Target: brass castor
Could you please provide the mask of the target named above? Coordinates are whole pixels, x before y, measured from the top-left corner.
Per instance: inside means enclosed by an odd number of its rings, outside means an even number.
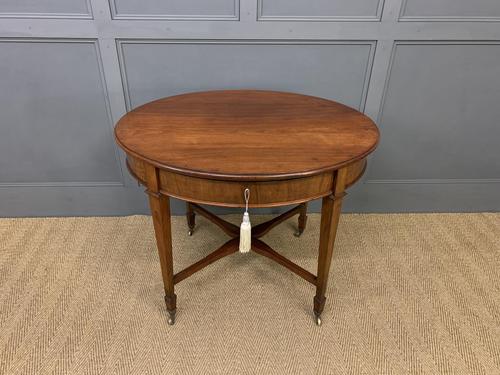
[[[294,232],[294,236],[296,237],[300,237],[303,232],[299,230],[298,230]]]
[[[319,326],[321,326],[322,322],[320,315],[316,315],[316,313],[314,316],[316,325]]]
[[[188,230],[188,235],[191,236],[193,235],[193,230],[191,229]]]
[[[168,311],[169,316],[168,321],[168,325],[174,325],[175,321],[175,316],[176,312],[175,310],[173,311]]]

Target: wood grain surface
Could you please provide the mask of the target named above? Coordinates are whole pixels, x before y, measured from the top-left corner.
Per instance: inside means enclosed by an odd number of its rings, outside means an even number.
[[[380,134],[374,122],[361,113],[344,105],[326,99],[290,93],[248,90],[230,91],[212,91],[186,94],[162,99],[143,105],[126,114],[118,123],[115,129],[115,136],[118,143],[127,153],[163,169],[196,177],[239,181],[288,179],[313,175],[335,170],[364,158],[376,148]]]

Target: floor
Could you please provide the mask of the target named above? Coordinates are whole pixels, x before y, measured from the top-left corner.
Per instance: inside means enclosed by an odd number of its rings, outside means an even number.
[[[481,213],[477,214],[345,214],[341,218],[322,327],[313,324],[312,307],[314,287],[277,264],[256,254],[232,254],[180,283],[176,288],[178,308],[176,325],[168,326],[163,297],[162,285],[151,220],[148,216],[95,218],[0,219],[0,374],[395,374],[500,374],[500,214]],[[320,216],[312,214],[302,238],[293,237],[297,218],[286,222],[266,236],[265,240],[279,252],[315,273]],[[184,217],[174,217],[173,222],[175,270],[179,270],[202,257],[227,239],[210,222],[198,217],[194,236],[188,237]],[[253,216],[252,221],[256,223],[267,218]],[[229,217],[236,224],[240,215]]]

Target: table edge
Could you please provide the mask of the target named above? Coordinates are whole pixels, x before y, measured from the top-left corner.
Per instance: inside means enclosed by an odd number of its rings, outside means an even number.
[[[120,147],[124,152],[144,161],[158,168],[180,174],[203,179],[229,181],[271,181],[292,179],[308,177],[327,172],[332,172],[342,168],[365,158],[373,152],[377,147],[381,138],[377,136],[377,142],[369,149],[365,152],[343,162],[322,168],[291,173],[265,174],[230,174],[213,172],[201,171],[171,166],[162,163],[144,156],[135,152],[124,145],[120,142],[115,133],[115,140]]]

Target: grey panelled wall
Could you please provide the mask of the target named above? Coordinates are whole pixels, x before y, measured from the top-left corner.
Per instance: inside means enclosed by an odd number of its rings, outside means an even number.
[[[238,10],[239,2],[235,0],[213,0],[209,1],[191,0],[172,0],[168,1],[160,0],[144,0],[140,1],[134,0],[110,0],[111,11],[113,19],[154,19],[158,20],[179,19],[184,19],[237,20],[239,15]]]
[[[24,0],[2,0],[0,3],[0,17],[25,18],[81,18],[92,19],[90,0],[38,0],[34,1]]]
[[[2,86],[0,93],[2,132],[0,139],[0,183],[30,184],[34,181],[50,184],[56,182],[61,185],[92,184],[121,185],[121,177],[117,155],[113,150],[112,123],[109,113],[102,70],[95,41],[75,40],[21,40],[0,39]]]
[[[400,12],[401,16],[400,20],[439,20],[443,21],[450,20],[462,21],[466,20],[473,21],[486,21],[491,20],[496,21],[500,20],[500,1],[496,0],[453,1],[451,0],[403,0],[403,5]]]
[[[186,91],[245,88],[254,89],[276,89],[284,91],[293,91],[335,99],[358,109],[363,107],[374,46],[372,42],[310,42],[306,45],[299,41],[261,41],[257,42],[197,41],[172,42],[168,41],[119,41],[120,60],[123,67],[123,77],[128,108],[133,108],[160,97],[175,95]],[[144,56],[148,56],[151,60],[144,64]],[[199,69],[201,60],[204,68]]]
[[[231,88],[259,88],[300,92],[334,99],[361,110],[380,123],[382,141],[362,182],[351,190],[345,206],[348,211],[500,211],[500,2],[496,0],[267,0],[29,0],[1,0],[0,5],[0,216],[50,215],[108,215],[148,212],[145,194],[129,176],[112,137],[112,126],[126,111],[149,100],[186,91]],[[174,202],[174,211],[181,214],[184,205]]]
[[[258,7],[259,11],[258,16],[258,20],[310,20],[314,21],[321,20],[328,20],[332,21],[339,20],[355,21],[358,20],[380,20],[383,4],[383,0],[317,0],[308,2],[304,1],[274,0],[258,0]]]

